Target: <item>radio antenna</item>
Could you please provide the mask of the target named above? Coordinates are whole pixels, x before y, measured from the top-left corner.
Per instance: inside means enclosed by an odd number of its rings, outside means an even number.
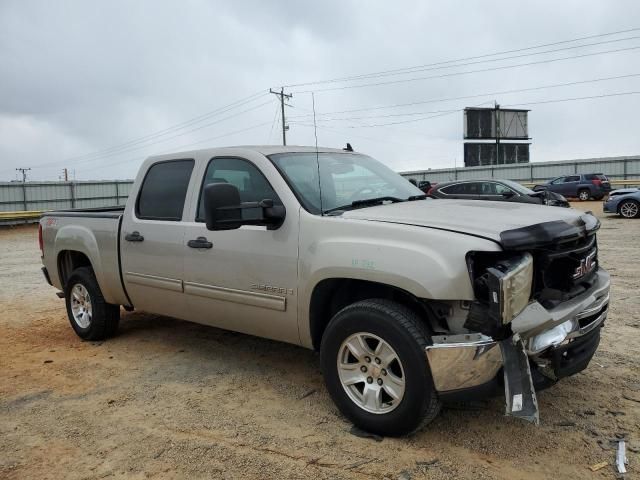
[[[316,161],[318,172],[319,194],[320,211],[321,215],[324,215],[324,211],[322,203],[322,192],[320,171],[319,158],[318,142],[317,131],[316,117],[315,100],[314,91],[311,92],[312,100],[313,117],[314,127],[315,146],[316,154]]]

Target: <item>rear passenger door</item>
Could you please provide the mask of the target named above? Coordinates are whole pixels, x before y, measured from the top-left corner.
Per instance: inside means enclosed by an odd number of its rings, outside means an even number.
[[[137,197],[127,203],[120,238],[123,280],[128,294],[135,308],[185,319],[185,301],[183,292],[184,234],[184,225],[182,221],[185,204],[191,193],[191,179],[194,166],[194,159],[178,159],[157,162],[150,165],[139,185]]]

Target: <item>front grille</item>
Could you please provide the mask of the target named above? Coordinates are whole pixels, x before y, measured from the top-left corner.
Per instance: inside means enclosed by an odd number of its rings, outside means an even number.
[[[582,293],[592,286],[598,266],[596,236],[592,235],[585,238],[568,243],[556,245],[550,248],[540,249],[533,252],[534,260],[534,297],[545,307],[552,308],[558,304]]]

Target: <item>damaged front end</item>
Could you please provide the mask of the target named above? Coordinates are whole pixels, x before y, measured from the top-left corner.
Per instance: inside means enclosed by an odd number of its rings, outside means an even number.
[[[598,264],[596,234],[600,222],[586,213],[575,226],[564,222],[551,222],[501,233],[503,252],[470,252],[467,261],[476,299],[468,306],[462,332],[449,335],[435,335],[432,344],[426,349],[436,388],[442,398],[468,398],[494,391],[503,376],[507,414],[538,423],[536,389],[546,388],[562,378],[582,371],[589,363],[599,344],[600,332],[608,313],[610,276]]]

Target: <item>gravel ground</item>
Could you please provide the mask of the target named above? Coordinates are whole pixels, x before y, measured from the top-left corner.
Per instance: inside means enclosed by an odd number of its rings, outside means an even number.
[[[639,373],[640,295],[640,221],[605,217],[599,238],[601,262],[613,275],[612,305],[600,348],[588,369],[539,394],[541,425],[537,427],[504,416],[504,399],[496,398],[481,409],[447,409],[427,428],[408,438],[366,439],[350,434],[351,425],[340,416],[324,389],[317,355],[302,348],[138,312],[123,313],[119,336],[107,342],[81,342],[70,328],[62,301],[41,277],[35,227],[3,228],[0,237],[0,478],[256,478],[319,478],[468,479],[616,478],[611,438],[624,437],[628,439],[629,479],[638,474],[640,439],[640,381]],[[611,464],[594,473],[587,468],[605,460]],[[599,202],[576,205],[601,212]]]

